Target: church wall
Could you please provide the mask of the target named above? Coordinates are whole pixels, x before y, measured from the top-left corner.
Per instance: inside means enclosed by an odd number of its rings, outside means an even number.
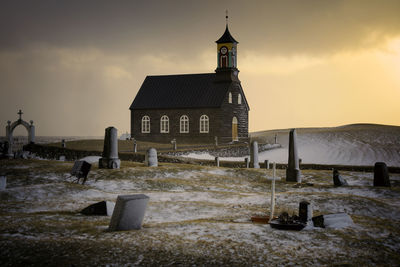
[[[219,108],[202,108],[198,109],[168,109],[146,110],[131,110],[131,132],[133,137],[138,140],[145,141],[168,143],[175,138],[178,144],[181,143],[214,143],[215,136],[219,136],[221,132],[221,113]],[[189,133],[180,133],[180,118],[183,114],[189,116]],[[209,116],[209,133],[200,133],[200,118],[203,114]],[[160,120],[163,115],[167,115],[169,118],[169,133],[160,133]],[[150,117],[150,133],[141,133],[141,121],[143,116],[146,115]]]
[[[231,92],[232,94],[232,103],[229,104],[228,95],[225,98],[221,106],[222,119],[223,117],[221,128],[226,129],[224,133],[221,137],[221,141],[225,143],[232,141],[232,120],[234,116],[238,119],[238,133],[239,141],[248,142],[248,111],[244,99],[245,97],[240,89],[240,83],[233,83],[228,93]],[[238,95],[240,92],[242,95],[242,104],[238,105]]]

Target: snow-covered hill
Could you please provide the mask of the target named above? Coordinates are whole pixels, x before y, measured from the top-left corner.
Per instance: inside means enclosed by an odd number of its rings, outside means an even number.
[[[328,164],[357,165],[373,165],[379,161],[385,162],[389,166],[395,166],[400,167],[400,126],[392,126],[369,124],[354,124],[345,126],[326,128],[304,128],[296,129],[299,155],[303,163]],[[271,162],[286,163],[288,159],[288,143],[289,129],[256,132],[251,134],[252,139],[264,143],[273,143],[275,134],[277,134],[277,140],[282,146],[282,148],[267,151],[260,153],[259,158],[260,161],[267,159]],[[213,158],[212,156],[204,155],[192,155],[192,157]],[[225,158],[224,160],[243,160],[243,158]]]

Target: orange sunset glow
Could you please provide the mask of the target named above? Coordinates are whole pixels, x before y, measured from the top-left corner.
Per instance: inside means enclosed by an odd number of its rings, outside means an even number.
[[[82,1],[71,2],[45,1],[3,1],[0,10],[0,75],[1,101],[0,128],[4,129],[8,120],[16,120],[18,109],[23,109],[25,120],[35,120],[38,135],[101,136],[106,126],[113,125],[122,133],[130,130],[129,106],[147,75],[157,75],[214,72],[217,62],[215,41],[221,36],[225,28],[225,9],[229,10],[229,29],[238,42],[237,59],[240,79],[250,106],[249,132],[281,128],[335,126],[356,123],[370,123],[400,125],[400,1],[355,1],[344,1]],[[24,129],[17,129],[15,134],[24,134]]]

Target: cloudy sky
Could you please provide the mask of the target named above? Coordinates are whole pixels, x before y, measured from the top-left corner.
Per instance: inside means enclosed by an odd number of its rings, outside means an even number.
[[[250,106],[250,131],[283,128],[321,126],[335,126],[361,122],[400,125],[400,1],[337,0],[327,1],[234,1],[175,1],[103,1],[99,0],[87,1],[24,1],[0,1],[0,132],[4,135],[7,120],[16,120],[19,108],[24,111],[23,119],[35,121],[37,135],[79,135],[84,136],[103,135],[106,127],[113,125],[122,133],[130,129],[130,116],[129,107],[146,76],[153,75],[214,72],[216,65],[216,41],[225,30],[225,10],[229,9],[229,29],[238,42],[238,61],[239,75]],[[19,127],[16,133],[24,134],[23,128]]]

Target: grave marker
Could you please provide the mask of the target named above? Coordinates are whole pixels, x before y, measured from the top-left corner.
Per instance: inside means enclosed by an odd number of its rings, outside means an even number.
[[[99,168],[117,169],[120,168],[121,161],[118,157],[118,140],[117,129],[113,127],[109,127],[105,129],[105,131],[104,146],[102,156],[103,157],[99,159]]]
[[[158,165],[157,150],[154,148],[149,148],[146,153],[145,158],[145,165],[151,167],[157,167]]]
[[[82,185],[83,184],[86,182],[88,174],[91,168],[91,164],[85,161],[75,161],[73,167],[71,171],[71,175],[77,177],[77,183],[79,183],[80,178],[84,178],[83,179]]]
[[[116,203],[109,226],[109,231],[132,230],[136,230],[141,229],[142,223],[149,198],[149,197],[143,194],[138,194],[134,195],[118,195]]]
[[[376,162],[374,166],[374,186],[381,186],[388,187],[392,186],[390,184],[389,174],[387,166],[384,162]]]
[[[250,149],[250,164],[252,168],[260,168],[259,164],[258,153],[258,143],[257,141],[253,141],[251,144]]]
[[[6,180],[6,176],[4,175],[0,175],[0,191],[5,190],[6,188],[7,181]]]
[[[288,164],[288,168],[286,171],[286,181],[289,182],[296,182],[300,183],[301,181],[301,175],[299,165],[299,160],[297,150],[297,138],[296,131],[297,130],[293,129],[290,131],[289,138],[289,149]]]

